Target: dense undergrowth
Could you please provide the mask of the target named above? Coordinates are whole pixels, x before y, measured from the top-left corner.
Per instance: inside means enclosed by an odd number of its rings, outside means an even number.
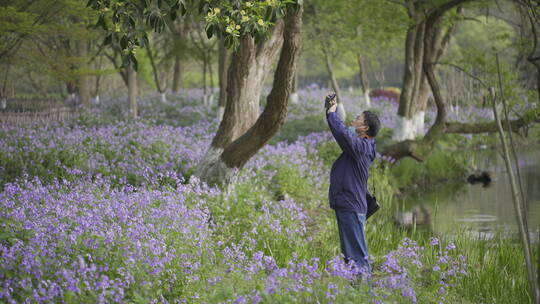
[[[158,121],[153,118],[124,122],[114,121],[109,107],[72,125],[18,128],[4,126],[0,133],[0,166],[3,190],[0,194],[0,301],[11,303],[33,302],[98,303],[462,303],[524,303],[530,301],[520,244],[511,240],[475,240],[458,232],[450,239],[419,230],[399,228],[393,224],[393,214],[398,208],[395,198],[398,188],[425,183],[425,179],[449,179],[462,177],[464,157],[459,154],[438,151],[425,164],[401,163],[394,167],[378,158],[370,170],[370,189],[378,196],[382,210],[367,222],[366,229],[373,271],[370,283],[352,280],[358,271],[343,263],[334,215],[327,202],[328,176],[331,163],[341,153],[328,132],[309,132],[310,127],[299,127],[303,119],[317,128],[324,125],[322,117],[309,115],[294,107],[292,117],[273,144],[265,146],[241,171],[237,183],[226,191],[208,187],[197,180],[191,172],[209,144],[216,127],[215,120],[179,123],[173,114]],[[150,103],[148,112],[154,117],[170,106]],[[456,145],[463,139],[456,137],[444,142]],[[300,109],[309,109],[310,101],[307,97]],[[206,111],[193,106],[195,113]]]

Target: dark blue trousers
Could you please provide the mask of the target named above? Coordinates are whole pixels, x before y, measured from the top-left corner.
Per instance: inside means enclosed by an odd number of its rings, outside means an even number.
[[[368,261],[368,251],[365,236],[364,224],[366,220],[366,215],[361,213],[346,211],[336,210],[336,215],[339,232],[342,253],[345,257],[346,263],[353,259],[359,269],[365,268],[369,275],[371,272],[371,268]]]

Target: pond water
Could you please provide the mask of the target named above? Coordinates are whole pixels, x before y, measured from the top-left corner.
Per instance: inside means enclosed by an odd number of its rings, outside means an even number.
[[[516,235],[518,228],[517,222],[509,179],[503,158],[499,152],[487,149],[471,152],[471,168],[475,167],[479,170],[485,170],[493,174],[494,179],[489,185],[484,187],[481,183],[469,184],[464,181],[438,189],[422,196],[410,197],[403,201],[403,208],[406,213],[415,210],[416,214],[428,215],[424,225],[438,234],[468,233],[479,238],[492,238],[497,232],[506,235]],[[517,148],[519,167],[526,199],[527,216],[532,242],[537,241],[540,228],[540,145]],[[425,216],[417,216],[417,218],[425,218]]]

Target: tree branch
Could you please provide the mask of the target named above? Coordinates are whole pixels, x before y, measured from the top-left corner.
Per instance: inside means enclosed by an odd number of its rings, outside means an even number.
[[[496,132],[498,131],[496,122],[492,121],[491,122],[481,123],[470,123],[448,122],[445,125],[445,133],[451,133],[474,134]],[[527,126],[531,122],[527,122],[521,118],[515,120],[509,121],[510,125],[510,129],[509,130],[508,125],[504,125],[505,131],[511,131],[516,132],[523,127]]]
[[[436,62],[435,64],[443,65],[447,65],[455,68],[464,73],[470,77],[478,81],[483,87],[487,89],[488,87],[481,79],[477,77],[465,70],[459,66],[455,64],[451,63],[446,63]]]

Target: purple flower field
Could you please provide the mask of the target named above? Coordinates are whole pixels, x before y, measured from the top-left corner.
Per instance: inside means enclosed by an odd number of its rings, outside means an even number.
[[[144,118],[140,121],[93,125],[34,127],[20,128],[4,126],[0,129],[0,154],[3,191],[0,195],[0,302],[11,303],[339,303],[348,302],[399,303],[454,302],[456,284],[467,275],[466,260],[455,245],[439,239],[416,241],[397,233],[385,242],[394,229],[389,215],[393,200],[387,172],[376,164],[372,170],[372,182],[380,186],[382,204],[388,208],[368,226],[368,243],[377,245],[371,251],[374,272],[370,279],[360,270],[345,264],[339,253],[339,241],[333,215],[326,201],[329,168],[320,157],[321,148],[333,140],[327,131],[299,137],[294,143],[281,142],[264,147],[241,171],[237,183],[227,192],[201,184],[191,173],[209,145],[217,126],[214,120],[201,120],[189,126],[175,126],[148,123]],[[291,105],[289,120],[300,119],[320,110],[318,99],[326,93],[321,89],[300,92],[300,104]],[[396,105],[378,99],[372,106],[382,114],[384,126],[391,126]],[[351,113],[360,111],[361,105],[354,97],[346,95],[345,105]],[[151,113],[159,112],[160,102],[149,101],[141,107]]]

